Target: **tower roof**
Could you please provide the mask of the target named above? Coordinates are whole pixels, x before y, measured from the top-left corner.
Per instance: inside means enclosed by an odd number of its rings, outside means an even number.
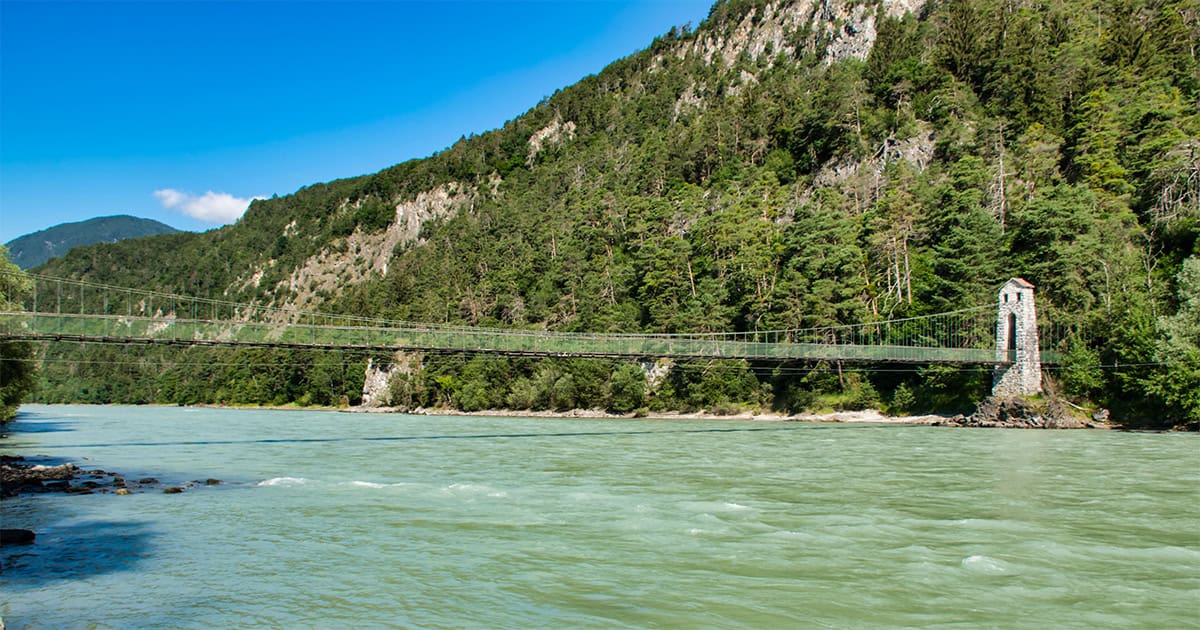
[[[1034,285],[1022,278],[1018,277],[1014,277],[1009,280],[1005,285],[1014,285],[1020,288],[1033,289]]]

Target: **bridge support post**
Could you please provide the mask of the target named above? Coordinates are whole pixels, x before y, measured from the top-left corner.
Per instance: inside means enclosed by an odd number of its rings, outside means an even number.
[[[996,364],[993,374],[993,396],[1035,395],[1042,392],[1039,344],[1033,285],[1021,278],[1012,278],[1002,287],[999,294],[996,336]]]

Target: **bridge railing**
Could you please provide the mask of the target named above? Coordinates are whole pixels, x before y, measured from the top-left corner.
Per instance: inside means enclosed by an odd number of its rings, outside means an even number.
[[[0,333],[10,337],[53,338],[100,341],[143,341],[210,344],[444,351],[499,353],[517,355],[650,358],[655,357],[802,360],[893,361],[986,363],[995,360],[991,348],[957,348],[815,342],[768,343],[735,336],[698,338],[666,335],[611,335],[556,333],[540,331],[448,329],[419,327],[339,326],[94,315],[0,312]]]
[[[24,305],[25,311],[42,313],[162,318],[186,320],[237,321],[264,323],[435,329],[448,331],[509,333],[514,330],[450,324],[418,323],[235,302],[220,298],[201,297],[109,285],[82,280],[27,274],[33,285]],[[867,323],[777,330],[663,334],[631,333],[575,333],[585,335],[646,337],[657,336],[749,341],[771,343],[802,343],[960,347],[984,347],[994,342],[993,306],[984,306],[945,313]]]
[[[122,341],[138,341],[413,349],[575,356],[652,357],[664,356],[763,359],[834,359],[868,361],[956,361],[982,363],[995,361],[995,306],[984,306],[945,313],[861,324],[776,330],[671,334],[637,333],[578,333],[414,323],[238,303],[231,301],[111,286],[87,281],[30,275],[33,285],[23,313],[4,313],[0,333],[15,335]]]

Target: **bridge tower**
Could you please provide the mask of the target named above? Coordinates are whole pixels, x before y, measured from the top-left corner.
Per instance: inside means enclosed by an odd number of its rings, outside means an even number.
[[[1022,278],[1011,278],[999,291],[996,337],[996,366],[993,373],[993,396],[1035,395],[1042,391],[1040,354],[1033,285]]]

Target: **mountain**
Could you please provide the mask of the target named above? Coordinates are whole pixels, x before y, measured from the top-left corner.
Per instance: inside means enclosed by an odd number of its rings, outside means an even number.
[[[645,49],[558,91],[499,129],[467,137],[431,156],[362,176],[315,184],[290,195],[254,202],[237,224],[201,234],[179,234],[76,249],[46,267],[47,273],[291,308],[330,310],[421,322],[585,331],[742,331],[805,328],[940,312],[994,301],[996,288],[1009,277],[1022,276],[1037,286],[1039,314],[1063,330],[1066,363],[1052,375],[1057,387],[1078,400],[1119,407],[1131,414],[1200,418],[1200,373],[1161,367],[1190,364],[1200,332],[1166,322],[1191,298],[1184,261],[1196,255],[1200,230],[1200,69],[1193,44],[1200,34],[1196,0],[725,0],[697,28],[674,28]],[[725,403],[788,409],[892,404],[897,408],[953,408],[987,390],[988,372],[927,368],[846,373],[836,366],[681,365],[637,400],[652,408],[699,408]],[[426,356],[394,395],[421,404],[466,407],[607,406],[622,365]],[[242,376],[205,373],[210,391],[186,395],[259,401]],[[273,388],[286,400],[329,398],[304,384],[312,372],[282,376]],[[185,396],[162,384],[137,396],[171,401]],[[1179,364],[1159,342],[1182,343]],[[354,400],[354,378],[343,378],[342,392]]]
[[[180,231],[158,221],[125,215],[116,215],[90,219],[78,222],[64,223],[36,232],[18,237],[5,244],[10,251],[12,262],[22,269],[37,267],[52,258],[63,256],[74,247],[99,243],[113,243],[127,239],[175,233]]]

